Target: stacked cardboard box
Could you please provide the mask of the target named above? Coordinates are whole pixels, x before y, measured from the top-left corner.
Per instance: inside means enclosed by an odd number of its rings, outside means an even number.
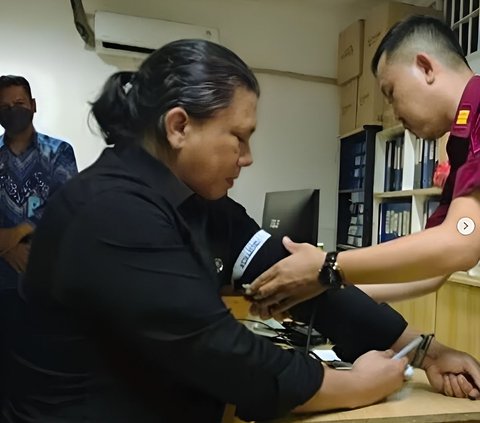
[[[355,22],[341,32],[339,36],[338,53],[338,60],[337,64],[338,72],[337,80],[340,87],[340,125],[339,130],[340,134],[348,133],[356,128],[357,101],[358,83],[358,76],[362,73],[363,57],[363,47],[364,21],[360,20]]]
[[[367,124],[380,124],[384,123],[384,127],[391,126],[399,123],[394,119],[392,107],[386,103],[370,68],[374,54],[385,34],[395,23],[407,16],[418,14],[424,14],[441,18],[441,13],[435,9],[415,6],[403,3],[391,2],[385,2],[372,9],[368,15],[365,21],[357,21],[339,35],[338,68],[338,84],[340,85],[341,95],[340,133],[341,135]],[[356,108],[350,105],[352,99],[351,95],[357,84],[356,101]],[[363,41],[363,47],[353,48],[356,44],[348,40]],[[348,51],[359,52],[349,56]],[[352,78],[357,78],[359,81],[353,82]],[[352,122],[353,113],[356,121]],[[385,113],[385,122],[382,121]],[[362,28],[360,36],[360,27]]]

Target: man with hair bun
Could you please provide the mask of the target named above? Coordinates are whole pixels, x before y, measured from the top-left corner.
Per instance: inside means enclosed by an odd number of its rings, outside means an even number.
[[[256,110],[260,89],[254,74],[238,56],[223,46],[200,40],[181,40],[165,45],[148,57],[136,72],[117,72],[109,78],[91,108],[108,145],[96,163],[71,180],[49,203],[32,244],[31,256],[22,286],[24,302],[17,310],[18,330],[12,344],[11,381],[2,412],[8,423],[32,421],[67,423],[85,422],[120,423],[220,422],[226,404],[235,404],[238,416],[247,421],[272,419],[288,413],[359,407],[379,401],[403,386],[407,357],[392,360],[393,350],[400,350],[415,334],[404,319],[390,307],[378,304],[355,287],[327,292],[293,312],[308,315],[313,304],[318,309],[316,326],[335,343],[342,355],[354,362],[349,372],[331,369],[299,350],[284,350],[252,332],[234,318],[221,299],[221,288],[232,283],[246,284],[286,254],[281,244],[265,235],[242,207],[226,195],[243,169],[253,163],[249,142],[256,127]],[[429,376],[436,389],[443,390],[443,377],[452,377],[474,398],[479,394],[471,382],[452,373],[461,365],[464,371],[480,382],[480,368],[472,357],[437,344],[428,352]],[[263,245],[234,277],[235,263],[253,238]]]

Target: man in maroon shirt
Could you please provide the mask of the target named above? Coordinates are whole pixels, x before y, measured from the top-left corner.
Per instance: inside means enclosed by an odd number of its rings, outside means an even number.
[[[252,310],[264,317],[286,311],[296,304],[318,295],[330,286],[341,284],[377,284],[410,282],[397,288],[407,290],[413,285],[418,294],[425,292],[425,285],[437,286],[452,273],[473,267],[480,260],[480,230],[476,229],[467,234],[456,228],[465,217],[471,219],[471,226],[480,225],[480,152],[479,129],[480,78],[474,75],[452,30],[440,20],[424,16],[412,16],[394,26],[383,39],[372,61],[372,70],[381,89],[404,126],[419,137],[429,139],[438,138],[450,130],[451,134],[447,149],[451,165],[451,172],[445,185],[440,206],[428,222],[428,229],[380,245],[348,251],[323,253],[305,244],[297,244],[285,238],[284,244],[291,255],[270,268],[251,284],[250,291],[255,302]],[[443,391],[448,395],[461,393],[461,388],[457,383],[446,380]]]

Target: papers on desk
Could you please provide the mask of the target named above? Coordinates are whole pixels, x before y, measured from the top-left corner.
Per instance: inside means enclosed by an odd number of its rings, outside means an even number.
[[[332,349],[324,349],[316,347],[311,350],[322,360],[327,362],[334,361],[340,361],[340,359]]]
[[[263,320],[255,316],[248,315],[245,321],[243,322],[246,327],[253,332],[257,334],[262,336],[273,337],[277,336],[279,334],[275,330],[282,329],[286,329],[283,325],[276,320],[272,318],[271,319]]]

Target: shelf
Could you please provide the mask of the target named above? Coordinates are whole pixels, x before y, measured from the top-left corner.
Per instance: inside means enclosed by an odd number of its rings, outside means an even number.
[[[365,190],[362,188],[359,188],[355,189],[347,189],[339,190],[338,193],[341,194],[346,194],[359,192],[363,192]]]
[[[346,249],[356,249],[361,247],[358,247],[346,244],[337,244],[337,248],[348,250]]]
[[[382,126],[382,123],[380,122],[375,122],[371,123],[365,124],[363,126],[355,129],[347,133],[339,135],[338,138],[341,139],[346,138],[353,135],[357,134],[365,130],[364,126]]]
[[[478,287],[480,287],[480,278],[471,276],[466,272],[454,272],[448,279],[449,282],[453,282],[455,283],[473,286]]]
[[[432,187],[430,188],[416,189],[410,190],[394,191],[390,191],[378,193],[374,193],[374,197],[379,199],[386,198],[396,198],[416,196],[431,196],[440,195],[443,189],[436,187]]]
[[[366,246],[371,245],[371,230],[373,199],[373,189],[375,150],[375,137],[382,125],[367,124],[350,134],[344,134],[339,142],[340,146],[338,183],[337,226],[336,241],[338,248],[346,250],[360,247],[357,245]],[[362,215],[363,223],[357,225],[355,232],[350,233],[350,227],[356,224],[359,215]]]

